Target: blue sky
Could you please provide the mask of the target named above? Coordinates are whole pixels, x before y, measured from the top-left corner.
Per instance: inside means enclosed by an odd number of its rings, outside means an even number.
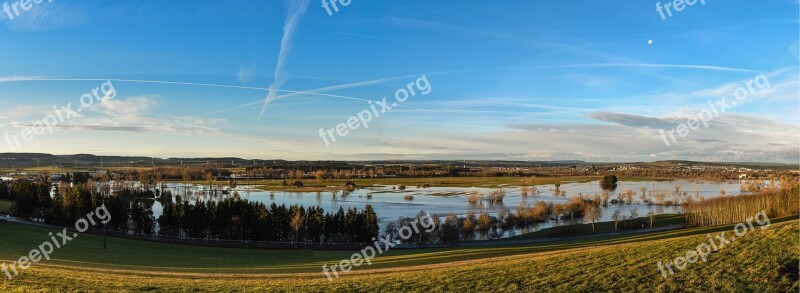
[[[0,152],[84,153],[165,157],[234,156],[249,158],[307,160],[334,159],[475,159],[623,161],[684,160],[798,162],[800,133],[799,14],[798,0],[699,2],[663,20],[656,10],[656,1],[504,1],[500,4],[483,1],[353,1],[330,16],[319,1],[45,1],[17,15],[0,14],[0,125],[0,134],[12,138],[68,103],[79,104],[81,96],[110,79],[116,94],[43,133],[17,144],[4,140]],[[410,98],[400,106],[328,145],[319,137],[319,129],[331,129],[370,106],[366,101],[388,97],[423,75],[430,81],[431,93]],[[747,99],[667,146],[659,131],[672,129],[762,73],[771,86]],[[274,92],[264,115],[259,115],[271,88]]]

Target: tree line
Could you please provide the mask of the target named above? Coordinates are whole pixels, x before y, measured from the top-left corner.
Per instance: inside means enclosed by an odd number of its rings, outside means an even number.
[[[136,235],[154,235],[215,240],[231,240],[326,243],[366,243],[378,235],[378,218],[372,206],[368,205],[360,211],[354,207],[347,210],[340,208],[336,213],[326,213],[319,207],[286,206],[273,204],[268,207],[262,203],[233,198],[216,201],[199,201],[192,204],[186,201],[173,202],[171,193],[117,184],[113,191],[108,183],[101,183],[69,184],[65,182],[54,184],[39,181],[17,180],[10,183],[0,182],[0,199],[9,199],[15,201],[11,211],[14,216],[42,218],[48,223],[72,226],[77,220],[104,204],[111,215],[111,220],[104,228],[113,231]],[[155,200],[159,200],[164,207],[161,217],[155,219],[152,209]]]
[[[218,202],[212,201],[198,201],[193,204],[187,202],[167,204],[158,220],[161,235],[185,238],[214,239],[226,239],[254,241],[294,242],[317,243],[365,243],[372,242],[372,238],[378,236],[378,218],[372,207],[368,205],[361,211],[355,208],[345,210],[341,208],[335,213],[325,213],[322,208],[313,206],[307,208],[297,205],[288,206],[272,204],[268,207],[260,202],[229,198]]]
[[[754,216],[761,211],[765,211],[768,217],[778,217],[798,214],[798,210],[800,194],[800,184],[795,181],[784,180],[778,188],[769,188],[753,194],[744,194],[736,196],[722,196],[705,200],[691,201],[685,205],[686,219],[690,224],[698,226],[708,226],[741,223]]]
[[[17,180],[10,183],[0,183],[0,197],[16,201],[12,206],[11,211],[14,216],[42,219],[47,223],[70,226],[90,212],[105,204],[107,209],[112,216],[106,228],[110,230],[132,234],[152,234],[155,228],[154,224],[155,220],[151,208],[154,202],[152,198],[145,198],[141,195],[144,191],[124,189],[117,190],[115,194],[111,196],[108,188],[102,188],[89,184],[68,184],[64,182],[52,184],[45,182],[22,180]]]

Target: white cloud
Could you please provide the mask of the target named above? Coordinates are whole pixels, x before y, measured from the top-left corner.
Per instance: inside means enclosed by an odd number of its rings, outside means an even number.
[[[122,119],[129,120],[132,118],[139,118],[140,115],[148,111],[158,104],[157,99],[161,97],[157,95],[151,95],[149,96],[136,96],[123,99],[111,99],[107,97],[102,99],[101,103],[92,105],[93,106],[89,109],[95,112],[101,113],[107,116],[113,116]]]

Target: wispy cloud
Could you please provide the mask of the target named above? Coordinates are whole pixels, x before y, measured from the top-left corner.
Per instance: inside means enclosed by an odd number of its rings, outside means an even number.
[[[620,125],[637,128],[666,129],[674,128],[677,124],[682,122],[686,119],[682,117],[668,117],[662,118],[639,115],[622,113],[618,113],[602,111],[588,113],[587,117],[601,121],[619,124]]]
[[[310,0],[290,0],[287,16],[284,24],[283,35],[282,39],[276,67],[274,74],[274,80],[270,87],[259,115],[259,119],[265,114],[268,104],[274,99],[277,94],[277,90],[286,82],[287,78],[285,71],[286,63],[292,49],[294,35],[296,27],[301,17],[305,13],[310,2]]]
[[[90,109],[97,115],[85,117],[73,124],[64,124],[64,128],[72,128],[85,130],[138,132],[145,131],[184,134],[212,134],[217,132],[217,128],[212,126],[221,120],[217,119],[202,119],[194,117],[184,117],[178,116],[162,117],[151,114],[162,98],[158,95],[131,96],[123,99],[103,99],[101,103],[95,105]]]
[[[117,117],[122,119],[133,118],[138,118],[142,114],[152,109],[158,103],[157,99],[161,97],[157,95],[147,95],[145,96],[136,96],[125,99],[115,99],[103,98],[99,104],[95,104],[89,109],[95,112],[104,114],[104,115]]]
[[[566,68],[575,67],[627,67],[634,68],[638,67],[647,68],[665,68],[690,69],[720,71],[740,72],[751,73],[757,73],[758,71],[747,69],[737,68],[722,66],[706,65],[684,64],[667,64],[645,63],[596,63],[592,64],[580,64],[558,65],[554,67]]]
[[[207,119],[192,117],[185,117],[177,116],[163,117],[151,114],[162,98],[157,95],[144,95],[124,98],[111,99],[105,98],[74,118],[55,125],[56,129],[69,130],[94,131],[146,132],[150,133],[157,132],[175,134],[193,134],[198,135],[219,133],[215,125],[223,120],[217,119]],[[12,109],[16,116],[6,117],[15,120],[0,127],[9,127],[18,128],[31,127],[34,121],[41,119],[37,114],[42,115],[52,114],[44,112],[39,106],[27,105],[21,105]],[[23,112],[26,116],[18,116]]]
[[[233,89],[265,91],[269,92],[270,88],[247,86],[189,82],[157,80],[127,79],[80,78],[55,78],[35,76],[8,76],[6,77],[0,77],[0,83],[23,82],[56,81],[107,81],[127,83],[162,84],[169,85],[190,86]],[[324,94],[326,92],[341,90],[379,84],[386,82],[414,77],[418,77],[422,74],[414,74],[412,75],[406,75],[335,85],[314,89],[302,91],[298,91],[278,89],[272,89],[272,91],[286,93],[280,96],[275,96],[273,100],[277,100],[295,96],[306,95],[315,95],[350,100],[368,102],[368,99],[340,95]],[[254,106],[263,103],[262,99],[242,104],[223,109],[200,114],[197,116],[203,116],[231,111],[237,109]],[[429,110],[412,107],[405,105],[399,105],[399,107],[427,111]],[[445,72],[428,73],[429,75],[445,73]]]

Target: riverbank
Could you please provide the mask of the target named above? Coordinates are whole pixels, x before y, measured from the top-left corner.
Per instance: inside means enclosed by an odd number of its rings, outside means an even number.
[[[581,183],[590,182],[602,179],[602,176],[549,176],[545,177],[430,177],[408,178],[378,178],[339,180],[324,180],[320,182],[313,179],[296,180],[286,179],[288,186],[283,186],[283,179],[253,180],[236,180],[237,185],[247,185],[263,191],[310,192],[335,191],[341,190],[343,185],[348,182],[352,182],[362,188],[378,185],[387,186],[399,186],[403,185],[409,187],[423,186],[430,187],[451,187],[468,188],[472,187],[485,188],[500,188],[522,186],[531,186],[552,184]],[[228,186],[231,182],[217,180],[210,183],[214,186]],[[209,181],[194,180],[188,182],[189,184],[204,185],[209,186]],[[178,184],[184,182],[179,180],[169,180],[165,182]],[[303,186],[291,186],[296,181],[302,182]],[[636,177],[633,181],[644,181],[644,178]],[[624,176],[621,180],[625,180]]]

